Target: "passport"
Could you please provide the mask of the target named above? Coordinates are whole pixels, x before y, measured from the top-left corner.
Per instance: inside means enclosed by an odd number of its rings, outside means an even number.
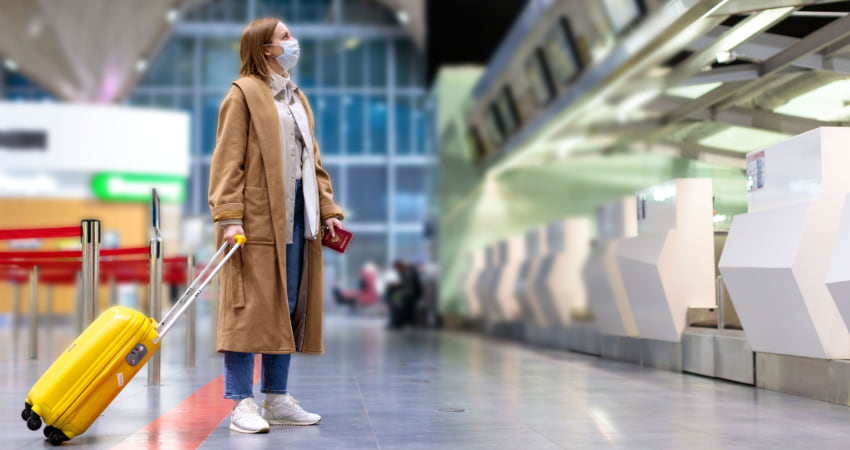
[[[333,238],[329,232],[325,232],[322,239],[322,245],[340,253],[345,253],[346,249],[354,236],[352,232],[337,227],[335,231],[336,236]]]

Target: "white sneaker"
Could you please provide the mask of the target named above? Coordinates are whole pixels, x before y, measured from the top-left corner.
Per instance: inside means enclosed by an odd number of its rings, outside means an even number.
[[[230,430],[245,433],[267,433],[270,429],[269,423],[258,414],[259,407],[255,402],[253,398],[249,397],[242,400],[236,405],[231,414]]]
[[[310,425],[318,423],[322,418],[320,415],[308,412],[301,408],[297,400],[288,394],[268,394],[263,404],[262,416],[271,425]]]

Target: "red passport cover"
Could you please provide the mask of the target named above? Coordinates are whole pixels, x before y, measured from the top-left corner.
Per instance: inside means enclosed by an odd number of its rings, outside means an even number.
[[[353,237],[353,233],[341,228],[336,228],[335,231],[336,236],[332,238],[330,232],[326,231],[322,239],[322,244],[331,249],[341,253],[345,253],[346,249]]]

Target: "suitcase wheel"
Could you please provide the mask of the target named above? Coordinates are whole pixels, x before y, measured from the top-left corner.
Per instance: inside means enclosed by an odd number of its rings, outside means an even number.
[[[21,416],[24,421],[28,421],[32,412],[30,403],[25,403],[25,408],[21,411]]]
[[[45,429],[45,433],[50,444],[57,446],[61,445],[64,441],[68,441],[69,439],[62,431],[53,427],[48,427]],[[50,429],[50,434],[47,433],[47,429]]]
[[[30,430],[34,431],[39,429],[42,425],[42,421],[40,417],[35,412],[30,412],[30,416],[27,421],[27,426]]]
[[[51,433],[56,430],[57,431],[61,431],[56,428],[48,425],[43,429],[43,433],[45,438],[49,438]]]

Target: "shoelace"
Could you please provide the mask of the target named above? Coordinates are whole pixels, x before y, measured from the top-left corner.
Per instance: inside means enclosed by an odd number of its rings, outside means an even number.
[[[255,403],[244,403],[237,406],[237,410],[244,413],[251,412],[256,412],[259,410],[259,406]]]

